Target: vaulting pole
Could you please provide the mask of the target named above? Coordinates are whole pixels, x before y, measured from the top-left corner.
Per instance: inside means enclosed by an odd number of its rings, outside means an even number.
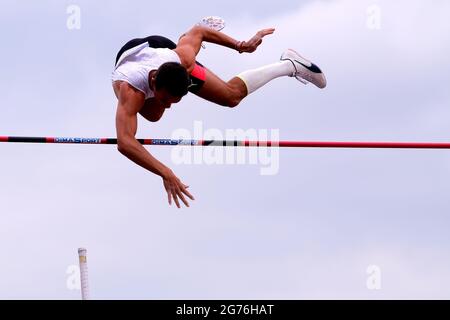
[[[90,299],[89,288],[88,273],[87,260],[87,250],[84,248],[79,248],[78,251],[79,258],[80,276],[81,290],[82,300],[88,300]]]

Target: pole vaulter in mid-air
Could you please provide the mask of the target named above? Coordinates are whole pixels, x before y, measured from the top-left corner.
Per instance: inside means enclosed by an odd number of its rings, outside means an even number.
[[[172,104],[177,103],[189,92],[209,101],[227,107],[234,108],[247,96],[274,79],[285,76],[293,77],[304,84],[311,83],[320,88],[324,88],[326,84],[325,76],[315,64],[302,57],[295,51],[290,49],[282,53],[280,60],[272,64],[240,73],[226,83],[195,59],[204,41],[214,43],[234,50],[240,53],[252,53],[259,47],[264,37],[274,33],[274,28],[260,30],[248,41],[238,41],[220,31],[224,25],[221,19],[210,17],[192,28],[180,37],[177,44],[162,36],[150,36],[129,41],[118,52],[112,78],[113,89],[118,101],[116,123],[118,150],[135,163],[161,177],[168,196],[169,205],[173,200],[180,209],[180,200],[188,207],[187,197],[194,201],[192,194],[187,190],[188,186],[181,182],[172,170],[152,156],[135,137],[137,130],[137,113],[152,122],[156,122],[163,116],[165,109],[170,108]]]

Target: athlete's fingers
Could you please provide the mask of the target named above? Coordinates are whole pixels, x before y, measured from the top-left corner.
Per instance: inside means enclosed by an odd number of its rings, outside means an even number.
[[[189,189],[189,186],[184,184],[185,183],[180,183],[179,188],[181,192],[188,196],[191,200],[195,200],[194,198],[187,189],[188,187]]]
[[[185,205],[187,207],[189,207],[189,203],[188,203],[180,189],[177,190],[177,195],[182,201]]]
[[[176,204],[178,208],[181,208],[177,195],[175,191],[174,190],[172,195]]]
[[[195,200],[192,194],[187,190],[185,189],[187,188],[185,188],[180,190],[192,200]]]
[[[189,206],[189,205],[186,199],[183,194],[186,189],[185,190],[184,184],[180,182],[180,184],[179,185],[175,187],[175,190],[177,195],[188,208]]]
[[[183,182],[182,186],[183,184],[184,188],[189,188],[191,186],[187,185],[186,186]]]
[[[276,28],[266,28],[268,29],[264,29],[258,32],[261,34],[259,35],[264,36],[269,35],[274,33],[275,29]]]
[[[168,201],[169,205],[172,205],[172,196],[170,191],[167,191],[168,197]]]

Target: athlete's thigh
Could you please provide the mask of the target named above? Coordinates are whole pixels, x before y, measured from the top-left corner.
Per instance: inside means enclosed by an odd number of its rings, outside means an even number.
[[[220,78],[207,68],[205,68],[206,75],[205,76],[205,80],[200,89],[192,93],[198,96],[211,102],[216,103],[220,105],[226,106],[229,104],[233,94],[232,89],[229,84]]]

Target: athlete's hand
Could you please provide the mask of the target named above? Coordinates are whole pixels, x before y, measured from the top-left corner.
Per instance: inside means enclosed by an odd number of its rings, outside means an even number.
[[[255,36],[254,36],[248,41],[239,42],[236,46],[238,51],[241,53],[245,52],[250,53],[254,52],[262,42],[264,37],[268,35],[273,34],[275,30],[275,28],[267,28],[269,29],[264,29],[257,32]]]
[[[174,200],[178,208],[181,208],[179,198],[184,203],[186,207],[189,207],[189,203],[187,201],[185,196],[189,197],[191,200],[195,200],[193,196],[189,192],[186,188],[190,187],[182,183],[178,177],[173,173],[169,168],[163,176],[163,183],[165,188],[168,195],[168,201],[170,206],[172,203],[172,199]]]

